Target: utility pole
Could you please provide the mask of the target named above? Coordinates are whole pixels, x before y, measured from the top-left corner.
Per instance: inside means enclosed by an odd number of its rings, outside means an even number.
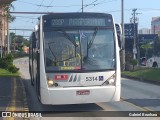
[[[134,31],[134,35],[133,48],[133,59],[136,59],[137,50],[136,43],[137,36],[135,35],[137,35],[136,32],[136,25],[137,17],[136,16],[137,12],[136,14],[137,9],[133,9],[132,11],[133,11],[132,15],[134,16],[131,18],[131,22],[133,23]]]
[[[9,25],[9,21],[7,17],[7,54],[11,53],[10,52],[10,38]]]
[[[82,14],[83,12],[83,8],[84,4],[83,6],[83,0],[82,1]]]
[[[125,41],[124,28],[124,0],[121,0],[121,19],[122,33],[122,45],[123,43],[122,47],[123,46],[122,50],[120,54],[121,54],[121,69],[124,70],[125,70]]]

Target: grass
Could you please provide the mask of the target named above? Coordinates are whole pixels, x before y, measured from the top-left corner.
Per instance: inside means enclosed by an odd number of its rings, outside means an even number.
[[[0,77],[16,77],[20,76],[19,73],[12,73],[4,69],[1,69],[0,67]]]
[[[160,69],[154,68],[146,68],[146,69],[134,71],[124,71],[123,70],[122,75],[126,76],[133,77],[145,80],[160,81]]]

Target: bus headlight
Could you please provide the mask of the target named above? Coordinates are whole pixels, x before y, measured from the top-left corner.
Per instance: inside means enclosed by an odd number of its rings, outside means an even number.
[[[102,84],[103,86],[108,85],[115,85],[116,76],[115,73]]]
[[[56,87],[59,85],[53,80],[48,78],[47,77],[47,82],[49,87],[55,86]]]

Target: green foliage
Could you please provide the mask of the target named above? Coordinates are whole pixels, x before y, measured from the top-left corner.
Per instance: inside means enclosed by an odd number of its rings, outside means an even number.
[[[146,43],[146,44],[141,45],[141,48],[145,50],[145,56],[147,59],[148,55],[148,50],[152,48],[152,45],[150,43]]]
[[[7,68],[9,72],[13,73],[17,73],[19,69],[20,68],[16,68],[16,66],[12,64],[10,64]]]
[[[3,15],[2,13],[2,16],[7,18],[9,21],[9,22],[13,22],[16,18],[17,17],[13,16],[9,13],[12,7],[14,9],[13,5],[10,3],[3,3],[5,4],[0,4],[0,6],[3,10],[4,11],[5,11]]]
[[[8,72],[14,73],[18,72],[19,69],[14,66],[13,63],[13,58],[12,54],[7,54],[9,55],[4,56],[6,57],[0,58],[0,68],[2,68],[8,70],[10,71]]]
[[[123,70],[122,75],[126,76],[133,77],[144,80],[148,81],[146,80],[151,81],[151,80],[154,81],[160,81],[160,74],[159,76],[160,72],[160,69],[158,68],[146,68],[142,70],[133,71],[135,72],[131,71],[133,72],[129,71],[124,71]]]
[[[0,68],[6,68],[10,65],[13,64],[13,56],[10,54],[6,55],[4,58],[0,58]]]
[[[9,77],[17,76],[15,77],[19,76],[19,75],[18,71],[17,73],[12,73],[5,69],[1,69],[0,67],[0,77],[6,77],[11,76]]]
[[[155,40],[154,45],[154,55],[159,56],[160,56],[160,38],[159,38]]]
[[[11,39],[11,51],[19,50],[20,51],[24,51],[21,49],[25,46],[29,47],[27,46],[29,46],[29,41],[22,36],[21,35],[17,35],[14,33],[10,33]]]
[[[130,62],[131,65],[132,63],[133,67],[133,72],[134,70],[135,65],[139,64],[138,63],[138,60],[136,59],[131,59]]]
[[[12,52],[12,54],[14,57],[15,58],[19,58],[28,56],[29,55],[21,51],[17,52]]]
[[[8,64],[7,66],[7,62],[4,62],[6,61],[2,58],[0,58],[0,68],[7,68]]]

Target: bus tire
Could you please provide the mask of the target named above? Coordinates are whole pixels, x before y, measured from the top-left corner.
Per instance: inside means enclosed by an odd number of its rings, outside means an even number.
[[[39,78],[40,78],[38,74],[36,74],[36,90],[38,99],[40,102],[40,82]]]
[[[158,66],[157,62],[154,62],[152,66],[152,67],[157,68]]]
[[[34,85],[33,80],[32,79],[33,79],[31,75],[31,84],[33,87]]]
[[[33,74],[34,74],[32,69],[31,78],[30,79],[31,79],[31,85],[34,86],[34,77],[33,77]],[[33,69],[33,68],[32,68]]]

